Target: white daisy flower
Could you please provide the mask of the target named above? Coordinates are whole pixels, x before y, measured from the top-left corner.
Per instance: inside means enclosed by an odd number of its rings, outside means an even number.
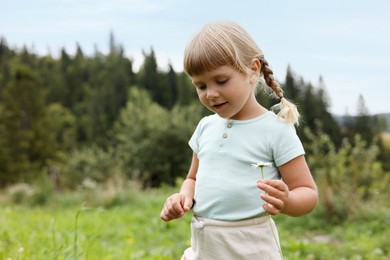
[[[272,165],[272,162],[260,162],[252,164],[251,163],[252,168],[262,168],[266,166],[267,167],[272,167],[273,163]]]

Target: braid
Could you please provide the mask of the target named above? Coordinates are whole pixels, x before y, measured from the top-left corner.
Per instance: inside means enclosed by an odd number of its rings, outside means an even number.
[[[259,58],[261,65],[261,71],[263,75],[266,85],[271,89],[276,97],[280,99],[280,102],[272,107],[271,108],[272,111],[276,112],[278,116],[284,119],[288,122],[295,123],[293,124],[299,125],[299,120],[300,116],[296,106],[291,102],[284,97],[283,91],[279,84],[275,79],[273,75],[273,71],[271,70],[267,61],[263,57]]]
[[[260,59],[261,65],[261,70],[263,74],[266,85],[271,88],[276,97],[280,98],[279,99],[283,98],[283,91],[280,86],[274,78],[273,73],[273,72],[269,67],[269,65],[267,61],[263,58]]]

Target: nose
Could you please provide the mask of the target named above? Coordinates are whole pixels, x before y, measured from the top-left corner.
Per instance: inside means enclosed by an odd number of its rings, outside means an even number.
[[[206,95],[207,99],[213,99],[218,97],[219,95],[218,91],[217,91],[213,88],[208,88],[207,91]]]

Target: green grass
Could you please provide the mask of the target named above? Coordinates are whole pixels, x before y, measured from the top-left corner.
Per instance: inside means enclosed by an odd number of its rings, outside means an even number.
[[[0,208],[0,259],[134,259],[179,259],[182,252],[189,244],[189,216],[177,222],[165,223],[159,219],[159,213],[166,195],[152,191],[129,199],[129,204],[123,203],[119,206],[112,206],[106,209],[98,206],[94,207],[86,207],[87,202],[81,200],[92,196],[80,195],[79,206],[74,194],[55,199],[50,205],[35,207],[20,205],[6,205]],[[94,200],[92,204],[99,204]]]
[[[189,226],[190,220],[189,213],[182,219],[167,223],[160,220],[159,216],[162,205],[166,198],[174,190],[168,188],[143,192],[131,192],[121,191],[109,196],[102,191],[65,194],[54,194],[44,206],[32,206],[27,203],[13,204],[3,200],[0,210],[0,259],[146,259],[180,259],[183,250],[189,246],[190,234]],[[368,208],[342,224],[336,225],[327,224],[318,210],[310,215],[298,218],[279,216],[274,217],[279,229],[281,244],[285,259],[389,259],[390,209],[384,208],[373,210]]]
[[[368,210],[364,213],[361,213],[341,224],[327,224],[325,220],[315,213],[314,214],[298,218],[293,218],[285,216],[280,216],[274,217],[277,221],[280,233],[282,248],[286,259],[361,259],[389,259],[390,255],[389,249],[390,219],[390,210],[385,208],[375,211]]]

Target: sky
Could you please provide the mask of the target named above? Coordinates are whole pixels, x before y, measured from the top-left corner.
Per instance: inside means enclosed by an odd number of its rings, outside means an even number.
[[[311,83],[314,87],[319,86],[319,77],[323,78],[330,103],[329,111],[337,115],[356,115],[359,95],[363,96],[369,114],[390,113],[390,0],[330,0],[326,1],[310,0],[283,1],[279,0],[245,0],[237,1],[215,0],[33,0],[0,0],[0,37],[5,38],[9,47],[20,50],[23,46],[40,55],[50,54],[58,58],[62,47],[70,54],[74,54],[78,43],[86,55],[93,55],[96,49],[103,53],[107,53],[109,46],[109,35],[113,33],[116,43],[122,46],[127,57],[133,60],[135,71],[142,65],[144,52],[149,53],[152,47],[157,58],[159,68],[164,71],[170,63],[177,72],[183,71],[182,64],[183,52],[188,41],[205,23],[221,20],[235,21],[248,31],[262,50],[272,69],[277,80],[283,83],[289,65],[297,77]]]

